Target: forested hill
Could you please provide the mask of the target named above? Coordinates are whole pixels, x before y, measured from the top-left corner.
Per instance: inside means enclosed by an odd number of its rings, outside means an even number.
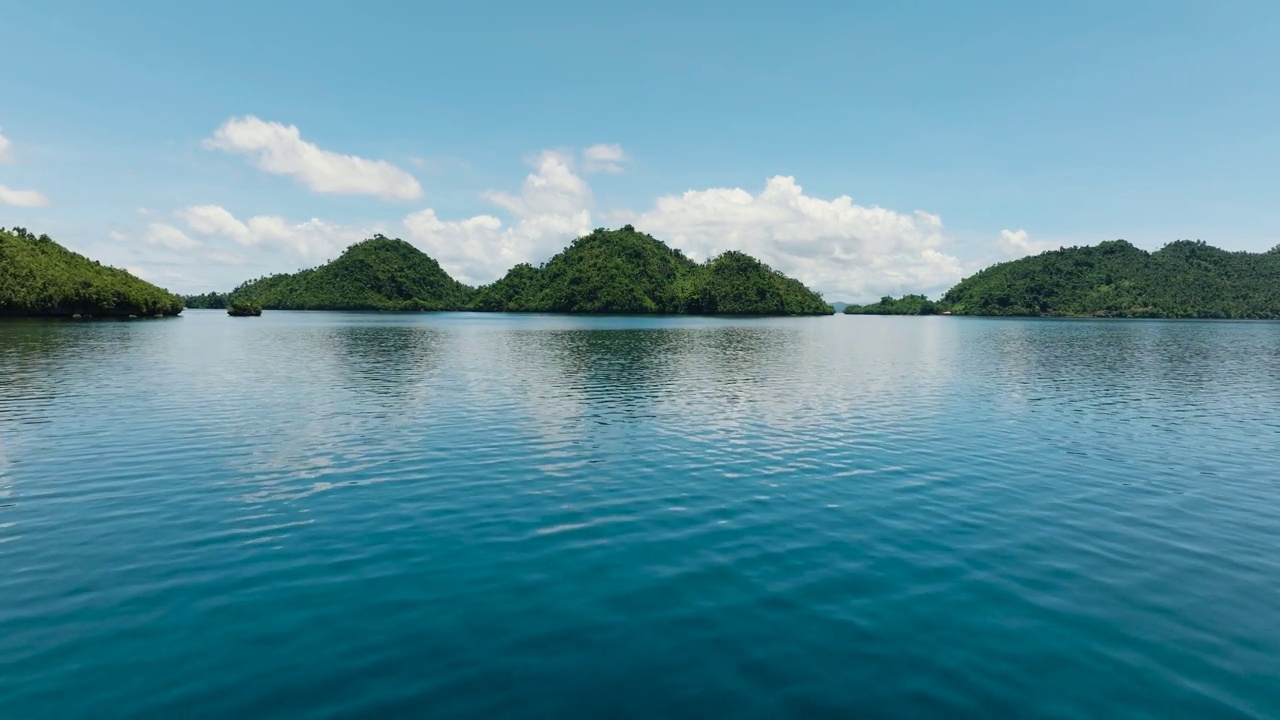
[[[700,264],[649,235],[626,226],[618,230],[599,229],[578,239],[540,268],[520,264],[501,279],[478,290],[471,306],[476,310],[579,313],[694,313],[698,314],[831,315],[832,309],[819,295],[745,254],[732,251]]]
[[[45,235],[35,236],[21,227],[6,231],[0,227],[0,316],[135,316],[176,315],[184,309],[182,299],[125,271],[103,265],[66,249]]]
[[[860,306],[856,305],[848,305],[841,311],[845,314],[894,315],[931,315],[939,312],[937,304],[931,301],[926,296],[909,294],[897,299],[888,296],[882,297],[878,303]]]
[[[226,296],[211,294],[186,299],[194,306],[224,306],[230,301],[248,301],[270,309],[327,310],[454,310],[467,308],[473,290],[448,275],[436,261],[407,242],[379,235],[349,247],[340,257],[325,265],[295,273],[274,275],[242,284]]]
[[[1120,239],[1093,246],[1063,249],[992,266],[959,283],[944,295],[941,302],[956,314],[993,315],[1053,315],[1190,318],[1280,318],[1280,248],[1264,253],[1228,252],[1197,241],[1176,241],[1151,254]]]
[[[928,314],[943,312],[959,315],[1056,316],[1188,318],[1280,318],[1280,247],[1265,253],[1228,252],[1199,241],[1176,241],[1155,252],[1145,251],[1119,239],[1085,247],[1066,248],[991,266],[958,283],[935,304],[918,295],[883,299],[878,304],[846,307],[846,314]]]

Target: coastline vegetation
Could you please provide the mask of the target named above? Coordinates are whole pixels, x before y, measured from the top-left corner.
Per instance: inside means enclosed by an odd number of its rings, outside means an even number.
[[[178,315],[183,309],[182,298],[136,277],[124,270],[106,266],[64,248],[46,235],[35,236],[24,228],[16,227],[9,230],[0,229],[0,316],[91,317],[140,317]]]
[[[929,300],[926,296],[917,294],[909,294],[896,299],[890,296],[882,297],[878,303],[860,306],[856,305],[848,305],[843,309],[843,314],[898,315],[932,315],[941,312],[937,303]]]
[[[1168,318],[1280,319],[1280,246],[1265,253],[1229,252],[1198,241],[1179,240],[1151,253],[1120,239],[1090,246],[1065,248],[994,265],[960,281],[933,304],[933,310],[957,315]],[[885,298],[879,304],[845,308],[847,314],[928,314],[898,312],[916,305],[923,296],[907,296],[901,299]]]
[[[263,310],[261,306],[254,302],[246,300],[238,300],[230,304],[226,310],[228,315],[234,317],[257,317],[261,315]]]

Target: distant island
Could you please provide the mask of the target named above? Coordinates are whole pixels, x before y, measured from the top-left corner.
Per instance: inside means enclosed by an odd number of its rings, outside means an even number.
[[[183,311],[183,299],[122,270],[106,266],[66,249],[45,235],[36,236],[23,228],[17,227],[8,230],[0,229],[0,316],[75,317],[144,317],[177,315]]]
[[[1265,253],[1229,252],[1198,241],[1176,241],[1155,252],[1146,252],[1121,239],[1092,246],[1066,248],[991,266],[958,283],[934,303],[921,295],[908,295],[898,299],[887,297],[875,304],[845,307],[845,314],[921,315],[947,313],[956,315],[1169,318],[1280,319],[1280,246]]]
[[[889,296],[883,297],[878,303],[866,305],[847,305],[842,312],[848,314],[899,315],[931,315],[939,312],[938,305],[923,295],[905,295],[896,299]]]
[[[751,315],[830,315],[835,311],[820,295],[744,253],[730,251],[699,264],[679,251],[629,225],[617,230],[598,229],[583,237],[539,267],[521,263],[496,282],[474,289],[454,280],[431,258],[405,241],[378,236],[351,246],[337,259],[321,267],[248,281],[226,294],[211,293],[185,298],[188,308],[224,308],[237,301],[249,301],[268,309],[321,310],[461,310],[523,312],[643,314],[666,313]]]

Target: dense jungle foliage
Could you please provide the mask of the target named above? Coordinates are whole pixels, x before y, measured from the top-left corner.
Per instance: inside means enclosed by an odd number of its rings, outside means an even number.
[[[600,313],[784,314],[831,314],[833,309],[814,292],[743,253],[730,251],[700,265],[653,237],[626,226],[616,231],[599,229],[577,240],[538,269],[526,264],[514,267],[504,278],[477,290],[471,309],[490,311]]]
[[[379,235],[349,247],[339,258],[323,266],[294,273],[273,275],[242,284],[224,298],[223,302],[249,301],[269,309],[323,310],[454,310],[467,308],[472,290],[449,276],[434,260],[407,242]]]
[[[225,309],[228,305],[228,298],[226,293],[209,292],[198,295],[192,295],[184,296],[183,299],[186,307],[193,309]]]
[[[848,314],[893,315],[931,315],[942,311],[938,305],[923,295],[909,295],[896,299],[889,296],[882,297],[878,303],[865,305],[849,305],[844,308],[843,313]]]
[[[0,229],[0,316],[131,316],[176,315],[184,309],[182,299],[123,270],[106,266],[63,248],[46,235],[35,236],[22,227],[9,230]]]
[[[1119,239],[1094,246],[1063,249],[992,266],[960,282],[943,296],[940,304],[956,314],[985,315],[1036,315],[1187,318],[1280,318],[1280,247],[1265,253],[1228,252],[1197,241],[1176,241],[1151,254]]]

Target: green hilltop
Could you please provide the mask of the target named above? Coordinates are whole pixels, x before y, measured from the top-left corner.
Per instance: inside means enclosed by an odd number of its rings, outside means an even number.
[[[763,315],[831,315],[832,309],[819,295],[744,253],[729,251],[700,264],[649,235],[626,226],[618,230],[599,229],[578,239],[540,268],[520,264],[501,279],[478,290],[472,308],[479,310],[576,313],[668,313]]]
[[[267,309],[364,310],[459,310],[560,313],[824,315],[834,312],[819,295],[745,254],[731,251],[699,264],[654,238],[627,226],[618,230],[599,229],[579,239],[539,267],[521,263],[495,282],[474,290],[452,279],[435,261],[408,243],[379,236],[352,246],[339,259],[318,268],[246,282],[226,295],[212,293],[186,298],[189,307],[223,308],[233,301],[252,301]]]
[[[887,297],[878,304],[845,308],[848,314],[928,314],[945,311],[957,315],[1194,318],[1280,318],[1280,247],[1265,253],[1229,252],[1198,241],[1176,241],[1155,252],[1146,252],[1121,239],[1092,246],[1067,248],[993,265],[956,284],[936,303],[930,303],[921,296],[907,296],[899,300]],[[907,312],[913,307],[922,312]]]
[[[289,274],[277,274],[244,283],[225,296],[212,295],[187,297],[189,307],[225,307],[234,301],[250,302],[269,309],[322,310],[453,310],[466,308],[472,290],[451,277],[431,258],[405,241],[379,235],[349,247],[340,257],[320,267]]]
[[[16,227],[7,231],[0,227],[0,316],[110,316],[114,317],[176,315],[183,310],[183,299],[125,271],[103,265],[66,249],[45,235],[36,236],[24,229]]]

